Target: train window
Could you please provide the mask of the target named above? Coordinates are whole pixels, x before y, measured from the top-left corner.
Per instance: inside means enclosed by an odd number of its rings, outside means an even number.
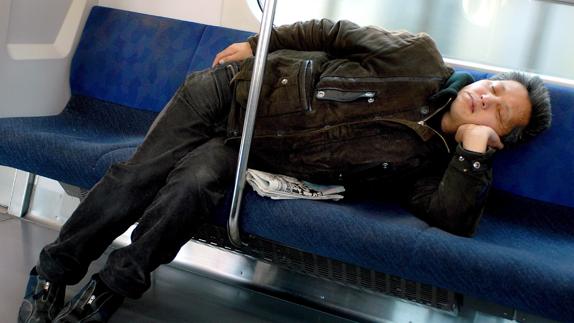
[[[574,80],[574,62],[571,58],[574,53],[574,39],[569,32],[574,29],[574,0],[540,1],[508,0],[404,0],[400,2],[388,0],[278,0],[275,19],[275,25],[291,23],[295,21],[323,17],[336,20],[347,19],[362,25],[376,25],[390,30],[404,29],[414,32],[426,32],[433,37],[444,56],[451,59],[531,72],[539,74]],[[251,0],[255,5],[251,4],[251,8],[258,8],[256,0]],[[261,16],[260,12],[256,12],[257,17]]]

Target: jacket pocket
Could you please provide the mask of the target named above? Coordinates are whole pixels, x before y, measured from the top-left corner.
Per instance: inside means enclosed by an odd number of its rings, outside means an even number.
[[[257,115],[258,118],[271,117],[303,112],[310,109],[310,94],[308,93],[312,87],[312,61],[294,57],[290,57],[286,55],[274,55],[271,53],[268,57],[267,64],[264,75],[259,101]],[[249,92],[250,83],[252,78],[253,60],[249,60],[244,63],[239,74],[235,78],[237,83],[236,88],[236,99],[242,108],[246,109]]]
[[[310,112],[312,111],[311,98],[312,100],[311,94],[313,86],[313,60],[308,59],[303,62],[301,66],[300,81],[300,89],[299,91],[302,105],[305,111]]]
[[[365,100],[370,103],[374,102],[376,97],[376,91],[364,90],[354,90],[354,91],[335,89],[318,89],[315,93],[315,97],[317,100],[324,101],[348,102],[352,102],[360,100]]]

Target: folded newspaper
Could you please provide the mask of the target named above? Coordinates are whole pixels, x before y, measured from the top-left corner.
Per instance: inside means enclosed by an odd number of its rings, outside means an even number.
[[[295,178],[283,175],[268,173],[252,169],[248,169],[246,173],[246,180],[259,195],[273,199],[302,199],[325,200],[338,200],[343,198],[342,194],[345,190],[344,186],[334,185],[321,185],[299,180]]]

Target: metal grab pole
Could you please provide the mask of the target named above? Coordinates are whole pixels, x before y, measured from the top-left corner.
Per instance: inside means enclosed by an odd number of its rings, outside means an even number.
[[[228,233],[231,243],[240,248],[243,244],[240,238],[239,229],[239,216],[245,181],[248,159],[253,133],[257,109],[263,78],[268,49],[275,11],[276,4],[276,0],[267,0],[265,3],[255,58],[250,90],[247,103],[247,107],[239,153],[238,163],[230,215],[228,222]]]

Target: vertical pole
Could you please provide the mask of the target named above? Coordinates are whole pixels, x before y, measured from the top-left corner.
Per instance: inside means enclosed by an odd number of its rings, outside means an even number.
[[[237,247],[241,247],[242,243],[239,232],[239,216],[245,181],[248,159],[253,133],[258,103],[262,84],[270,37],[272,29],[276,5],[276,0],[266,0],[265,2],[255,58],[250,90],[248,98],[247,107],[239,153],[238,163],[230,215],[228,222],[228,234],[231,242]]]
[[[19,216],[23,217],[29,212],[30,204],[31,199],[34,188],[35,178],[36,180],[36,175],[32,173],[28,173],[28,175],[26,187],[23,196],[22,208],[21,208]]]

